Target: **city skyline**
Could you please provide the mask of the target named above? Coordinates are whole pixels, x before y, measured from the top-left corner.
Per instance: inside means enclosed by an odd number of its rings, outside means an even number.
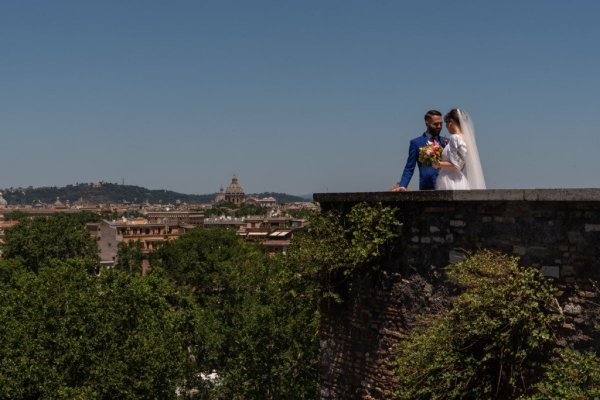
[[[445,112],[456,106],[467,109],[475,122],[480,155],[489,188],[600,187],[600,179],[595,172],[594,150],[600,143],[594,132],[600,58],[593,49],[600,30],[594,19],[600,6],[591,0],[539,1],[483,4],[469,1],[416,3],[349,1],[307,2],[163,2],[159,1],[101,2],[57,1],[49,3],[30,1],[0,3],[0,42],[5,52],[1,66],[0,127],[5,141],[0,152],[0,187],[57,186],[101,180],[192,194],[214,193],[236,173],[248,193],[275,192],[304,195],[316,192],[383,191],[400,179],[410,139],[424,132],[423,113],[432,108]]]
[[[197,195],[201,196],[216,195],[220,193],[224,193],[226,189],[233,183],[233,179],[237,180],[237,176],[235,173],[231,178],[232,180],[227,184],[221,185],[218,189],[204,193],[187,193],[174,191],[162,188],[147,188],[127,182],[123,180],[120,182],[111,182],[104,180],[93,182],[76,182],[71,184],[67,184],[63,186],[53,185],[49,185],[36,187],[32,186],[13,186],[0,188],[0,198],[4,192],[5,193],[42,189],[49,188],[64,189],[72,187],[94,187],[99,188],[106,185],[117,186],[126,186],[139,188],[154,191],[167,191],[187,195]],[[293,196],[300,196],[302,195],[290,193],[276,192],[267,190],[262,192],[248,192],[244,190],[245,194],[252,195],[272,193],[285,194]],[[305,197],[310,199],[312,194],[306,194]]]

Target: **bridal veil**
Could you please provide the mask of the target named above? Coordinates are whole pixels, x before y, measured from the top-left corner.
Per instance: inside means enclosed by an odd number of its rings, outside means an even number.
[[[474,126],[468,113],[462,109],[458,109],[460,124],[467,146],[465,173],[469,183],[470,189],[486,189],[485,180],[480,160],[476,142]]]

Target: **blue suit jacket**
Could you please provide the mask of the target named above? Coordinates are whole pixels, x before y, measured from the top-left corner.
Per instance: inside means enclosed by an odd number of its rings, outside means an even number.
[[[419,149],[427,144],[429,139],[425,133],[424,134],[410,141],[409,152],[408,158],[399,185],[406,188],[408,186],[414,172],[415,165],[418,165],[420,178],[419,189],[422,190],[431,190],[435,189],[435,185],[438,174],[438,170],[432,167],[426,166],[418,162]],[[447,137],[440,136],[439,142],[444,148],[448,142]]]

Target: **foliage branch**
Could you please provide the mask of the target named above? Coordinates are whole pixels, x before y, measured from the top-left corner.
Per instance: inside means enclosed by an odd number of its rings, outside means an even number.
[[[448,268],[448,277],[461,288],[461,293],[454,299],[452,309],[425,322],[426,328],[417,328],[408,339],[400,343],[398,349],[397,370],[398,384],[395,394],[397,399],[474,399],[559,398],[581,399],[589,397],[561,397],[568,389],[564,384],[558,389],[559,376],[565,377],[570,374],[581,382],[584,391],[594,387],[589,380],[595,381],[596,395],[598,388],[598,373],[592,374],[587,381],[575,371],[587,364],[588,369],[598,365],[598,355],[582,356],[568,350],[557,351],[556,333],[561,320],[552,286],[537,268],[519,266],[516,258],[488,251],[481,251]],[[558,353],[563,365],[557,368],[553,363]],[[545,381],[539,381],[546,369]],[[545,398],[541,393],[554,394]]]
[[[296,264],[305,266],[311,270],[312,276],[318,279],[324,287],[324,295],[340,300],[339,286],[345,284],[351,291],[352,287],[352,278],[359,270],[369,273],[377,272],[386,258],[394,251],[394,240],[401,235],[401,224],[396,215],[396,209],[385,207],[380,203],[375,205],[361,203],[354,206],[348,214],[344,217],[338,213],[330,212],[326,214],[313,214],[309,219],[309,224],[306,232],[295,237],[290,248],[289,256]]]

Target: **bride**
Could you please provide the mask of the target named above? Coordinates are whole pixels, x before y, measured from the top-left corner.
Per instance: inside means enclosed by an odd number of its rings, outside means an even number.
[[[443,151],[441,161],[432,165],[440,170],[436,183],[436,190],[455,190],[486,189],[485,181],[477,149],[473,125],[469,116],[464,110],[458,109],[453,109],[445,115],[444,119],[447,129],[451,135],[450,140]]]

